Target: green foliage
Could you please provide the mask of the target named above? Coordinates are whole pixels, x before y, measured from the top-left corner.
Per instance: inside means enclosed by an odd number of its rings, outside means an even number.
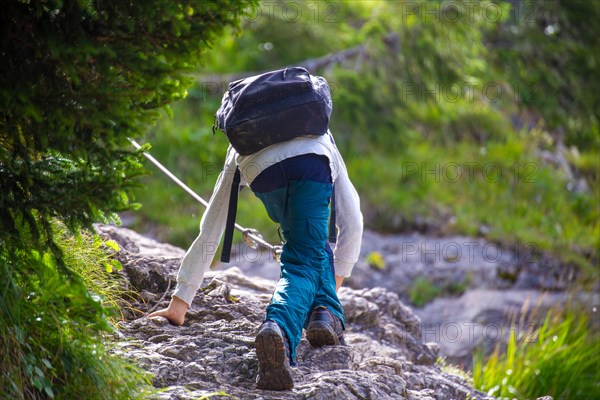
[[[254,5],[254,0],[172,1],[158,0],[139,2],[54,0],[4,1],[0,18],[0,225],[0,272],[3,277],[0,301],[0,361],[2,370],[0,385],[9,398],[87,398],[128,399],[138,395],[145,378],[126,362],[112,356],[102,343],[103,335],[111,330],[108,320],[115,317],[107,310],[125,293],[119,293],[119,282],[106,275],[121,265],[115,260],[97,256],[102,247],[116,247],[75,233],[99,221],[119,221],[116,213],[138,207],[131,195],[137,178],[144,172],[140,152],[129,150],[128,137],[137,138],[175,100],[185,97],[187,87],[193,80],[187,75],[199,66],[203,52],[227,26],[237,25],[240,14],[235,10]],[[56,232],[53,221],[62,227]]]
[[[444,286],[444,290],[450,295],[455,296],[459,296],[463,294],[469,287],[471,283],[472,279],[472,274],[468,274],[463,280],[457,281],[453,281],[449,282]]]
[[[553,254],[566,260],[568,254],[594,254],[600,245],[600,224],[598,202],[598,192],[582,193],[566,190],[569,181],[552,166],[545,165],[533,155],[533,147],[524,132],[502,142],[490,143],[484,147],[467,142],[447,147],[436,146],[428,143],[414,144],[404,152],[400,164],[395,156],[381,156],[375,159],[363,158],[347,159],[347,166],[362,197],[371,207],[372,225],[381,229],[410,229],[413,215],[420,215],[430,226],[442,226],[445,232],[478,235],[482,226],[488,227],[487,238],[508,246],[527,246]],[[594,277],[595,271],[593,258],[580,257],[572,261],[584,268],[587,277]],[[397,164],[399,168],[389,168]]]
[[[566,154],[569,161],[584,178],[591,187],[591,189],[597,196],[600,191],[600,159],[598,156],[598,152],[594,151],[590,151],[590,149],[579,149],[573,146],[570,151]],[[599,217],[597,213],[593,213],[588,216],[592,219],[598,219]],[[595,209],[590,206],[591,211]],[[599,133],[596,135],[600,135],[600,131]]]
[[[517,399],[529,399],[550,394],[553,398],[586,399],[596,398],[600,390],[600,354],[597,350],[600,346],[600,336],[592,329],[588,306],[571,305],[565,309],[557,308],[550,310],[539,327],[534,330],[528,330],[517,335],[515,328],[511,330],[507,349],[504,353],[498,345],[492,355],[486,360],[482,352],[478,353],[474,356],[473,378],[476,387],[494,397]],[[526,326],[535,326],[535,314]]]
[[[447,361],[445,357],[440,357],[436,360],[436,364],[441,368],[442,372],[453,375],[457,376],[466,381],[469,385],[473,386],[473,380],[472,376],[470,372],[464,370],[459,366],[451,364]]]
[[[227,73],[234,71],[260,71],[298,63],[306,59],[319,57],[361,43],[362,39],[357,33],[355,27],[362,25],[376,6],[376,2],[362,1],[353,2],[287,1],[261,1],[254,11],[249,11],[243,18],[241,34],[223,35],[215,45],[218,50],[207,54],[207,63],[211,71]]]
[[[0,200],[0,230],[3,240],[19,242],[19,230],[30,230],[35,243],[40,242],[53,249],[49,220],[57,216],[73,229],[99,220],[114,219],[114,213],[133,207],[129,195],[134,179],[142,173],[139,153],[120,149],[127,144],[127,137],[138,137],[148,123],[155,121],[159,109],[184,96],[191,79],[185,75],[199,65],[201,53],[225,26],[235,24],[240,15],[230,11],[238,6],[253,3],[223,0],[210,3],[157,1],[140,3],[53,1],[12,2],[4,7],[1,19],[2,50],[0,85],[0,185],[2,189]]]
[[[591,147],[598,151],[600,147],[600,102],[600,82],[597,78],[597,71],[600,64],[600,56],[598,51],[600,32],[600,6],[596,1],[580,0],[564,1],[528,0],[519,3],[511,11],[510,17],[496,30],[489,33],[486,38],[495,50],[491,55],[496,65],[502,69],[518,96],[520,107],[543,119],[549,128],[565,136],[567,144],[572,144],[582,148]]]
[[[482,35],[496,26],[480,12],[473,12],[471,23],[458,23],[445,17],[445,9],[439,5],[422,2],[379,2],[376,13],[377,18],[371,18],[361,28],[361,36],[366,38],[362,62],[353,68],[346,64],[340,64],[329,77],[338,90],[334,100],[337,119],[333,124],[335,131],[349,136],[343,143],[350,143],[350,150],[362,155],[375,151],[398,155],[414,141],[424,138],[430,142],[444,145],[467,139],[483,142],[503,137],[507,125],[490,100],[489,83],[493,83],[486,57],[487,50],[482,41]],[[427,6],[428,13],[406,11],[415,7],[421,10]],[[489,3],[481,2],[482,8]]]
[[[110,319],[116,319],[115,307],[122,294],[117,278],[106,272],[106,264],[113,262],[112,258],[101,251],[102,242],[99,238],[86,235],[74,238],[66,233],[65,228],[58,225],[56,237],[64,256],[63,260],[71,273],[68,278],[59,272],[52,252],[22,249],[12,253],[3,248],[0,252],[0,272],[4,278],[0,298],[0,385],[3,389],[3,394],[12,399],[79,398],[102,399],[121,399],[144,398],[151,388],[148,377],[142,370],[132,366],[129,362],[111,354],[109,346],[102,344],[105,337],[113,331]]]
[[[411,303],[417,307],[422,307],[436,298],[442,296],[458,296],[462,294],[467,290],[471,283],[472,278],[472,274],[467,274],[462,280],[446,282],[442,284],[437,283],[423,277],[418,277],[412,284],[408,293]]]
[[[70,270],[78,276],[93,298],[101,303],[107,314],[107,319],[113,324],[122,319],[122,309],[128,306],[130,300],[138,294],[129,289],[124,277],[114,272],[122,270],[122,264],[113,256],[119,250],[119,246],[114,240],[102,240],[99,236],[85,231],[77,235],[72,235],[60,223],[55,223],[55,233],[60,239],[59,245],[64,255],[64,259]]]
[[[228,394],[224,391],[221,391],[217,392],[212,392],[202,396],[197,400],[207,400],[212,398],[216,396],[223,397],[233,397],[233,396]]]
[[[508,246],[530,246],[584,268],[588,278],[596,279],[600,231],[600,165],[596,140],[599,136],[595,107],[599,90],[589,90],[598,82],[590,73],[597,62],[596,3],[547,1],[510,3],[506,2],[409,1],[335,2],[329,11],[323,2],[316,18],[311,5],[302,3],[301,17],[295,18],[295,2],[276,3],[262,2],[256,12],[243,20],[244,32],[223,35],[216,51],[208,53],[206,68],[188,97],[174,106],[173,120],[163,120],[147,138],[155,155],[208,198],[221,165],[227,140],[221,135],[211,136],[209,128],[227,82],[240,74],[277,68],[311,58],[354,48],[354,57],[338,53],[337,61],[311,71],[325,76],[332,86],[334,107],[331,127],[361,197],[367,226],[383,231],[411,230],[424,225],[444,233],[477,235]],[[143,182],[150,188],[135,192],[145,200],[139,217],[159,226],[151,231],[186,248],[196,235],[202,209],[157,173]],[[249,195],[240,201],[239,221],[266,230],[270,239],[277,239],[259,204]],[[539,151],[558,152],[564,137],[567,146],[567,158],[576,178],[586,178],[591,190],[574,190],[574,180],[562,168],[544,161]],[[549,36],[543,30],[558,21],[560,32]],[[455,19],[453,13],[457,8],[465,11]],[[175,213],[164,212],[166,203]],[[335,21],[323,22],[325,14]],[[462,172],[459,180],[452,174]]]
[[[421,307],[428,303],[437,297],[442,294],[442,289],[427,279],[422,277],[418,277],[413,283],[409,291],[409,296],[411,303],[417,307]]]

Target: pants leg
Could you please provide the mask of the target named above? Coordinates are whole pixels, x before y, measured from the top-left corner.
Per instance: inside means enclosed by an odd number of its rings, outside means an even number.
[[[310,308],[311,311],[320,306],[325,306],[335,315],[339,318],[344,328],[345,328],[344,312],[337,296],[335,280],[335,273],[333,259],[333,253],[328,243],[325,248],[328,255],[328,259],[330,267],[329,269],[324,269],[321,278],[321,284],[318,289],[313,303]],[[310,314],[304,324],[305,329],[308,325]]]
[[[317,298],[320,305],[325,305],[343,321],[343,310],[335,293],[335,282],[327,243],[329,204],[332,188],[328,164],[323,164],[329,175],[328,180],[314,178],[320,174],[303,174],[303,164],[285,161],[269,168],[261,173],[269,172],[262,177],[269,177],[269,191],[260,192],[265,187],[258,178],[251,187],[264,204],[271,218],[280,223],[285,240],[281,257],[281,274],[271,301],[267,308],[266,319],[274,320],[285,332],[290,342],[291,358],[295,360],[295,352],[301,338],[302,330]],[[284,180],[283,185],[272,185],[278,180]],[[308,180],[304,178],[310,178],[318,180]]]

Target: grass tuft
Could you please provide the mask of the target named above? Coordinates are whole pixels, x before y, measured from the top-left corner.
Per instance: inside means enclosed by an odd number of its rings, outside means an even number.
[[[587,399],[598,398],[600,393],[600,335],[593,330],[587,307],[573,303],[550,309],[537,329],[529,330],[517,335],[515,328],[511,331],[506,351],[502,351],[499,343],[487,360],[481,351],[474,355],[473,379],[476,388],[485,392],[490,396],[514,399],[528,399],[548,395],[558,399]],[[530,314],[527,326],[534,326],[538,309]]]
[[[118,282],[106,271],[106,264],[110,259],[102,249],[102,241],[92,235],[68,236],[61,225],[56,225],[58,246],[62,249],[65,262],[71,273],[65,274],[59,270],[52,255],[33,250],[19,250],[11,253],[6,247],[0,246],[0,273],[4,277],[0,289],[0,385],[6,398],[17,399],[67,399],[76,398],[99,399],[128,399],[145,398],[151,391],[148,374],[133,365],[128,361],[110,353],[110,344],[105,344],[107,336],[115,331],[110,321],[117,318],[114,307],[120,293]]]

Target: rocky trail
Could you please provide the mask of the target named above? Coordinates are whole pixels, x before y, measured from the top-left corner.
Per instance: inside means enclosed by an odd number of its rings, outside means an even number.
[[[438,291],[434,299],[422,307],[415,307],[413,311],[420,318],[423,341],[439,343],[440,355],[450,363],[466,369],[471,368],[473,351],[481,345],[489,352],[500,342],[505,341],[524,307],[538,306],[542,309],[565,302],[569,298],[565,290],[576,276],[576,271],[542,254],[534,246],[524,245],[511,249],[504,248],[480,238],[461,236],[447,236],[439,237],[417,233],[385,235],[365,230],[360,258],[353,271],[352,277],[344,282],[344,286],[356,289],[380,287],[398,295],[402,302],[410,305],[410,294],[421,295],[415,283],[426,281],[428,286]],[[239,245],[232,257],[232,265],[238,266],[245,274],[273,280],[278,279],[278,266],[270,256]],[[599,309],[600,299],[597,292],[592,295],[582,295],[586,303]],[[222,270],[229,268],[230,264],[219,264],[216,268]],[[371,265],[370,259],[374,259],[379,265]],[[528,329],[528,323],[516,329]]]
[[[274,287],[274,280],[246,274],[244,260],[238,260],[238,266],[206,273],[202,291],[195,298],[184,325],[180,327],[171,326],[165,319],[148,319],[139,314],[148,312],[153,308],[166,306],[175,285],[175,278],[183,250],[145,238],[130,230],[108,226],[97,226],[100,233],[118,242],[121,249],[117,255],[124,267],[123,272],[129,285],[140,293],[125,313],[125,321],[120,323],[119,329],[124,338],[115,349],[154,375],[153,385],[161,390],[155,396],[161,399],[197,399],[208,395],[212,398],[279,399],[492,399],[470,387],[469,382],[436,364],[441,345],[426,337],[421,318],[391,289],[383,287],[355,289],[346,286],[340,290],[340,299],[344,307],[348,324],[346,338],[347,346],[312,348],[304,338],[298,349],[297,365],[294,369],[295,389],[283,392],[256,390],[255,381],[258,367],[254,347],[254,338]],[[253,262],[255,273],[269,268],[267,259],[264,264]]]

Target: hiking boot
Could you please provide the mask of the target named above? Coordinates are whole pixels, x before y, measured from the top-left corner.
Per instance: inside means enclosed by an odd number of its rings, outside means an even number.
[[[306,333],[306,337],[310,344],[314,346],[319,347],[326,345],[345,345],[345,341],[343,331],[343,327],[340,319],[333,314],[325,306],[321,306],[314,309],[310,317],[308,327]]]
[[[294,387],[290,364],[290,354],[289,345],[285,334],[277,324],[273,321],[268,320],[261,325],[255,340],[256,351],[259,364],[259,370],[256,382],[259,389],[272,390],[288,390]]]

